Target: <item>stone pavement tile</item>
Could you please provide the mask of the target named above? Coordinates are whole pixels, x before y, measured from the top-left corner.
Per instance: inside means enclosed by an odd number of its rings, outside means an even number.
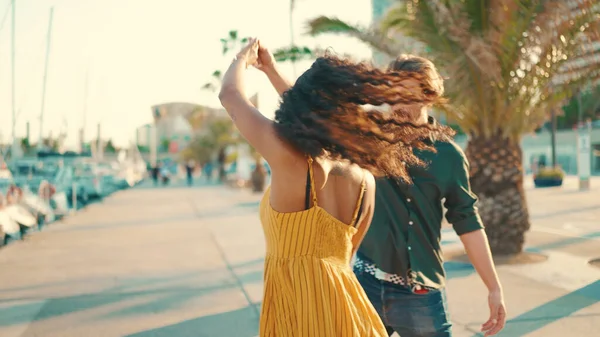
[[[238,215],[234,210],[232,215],[222,217],[217,220],[212,220],[208,225],[214,236],[216,241],[222,250],[225,259],[241,284],[251,303],[258,304],[262,301],[263,287],[263,272],[265,245],[263,232],[258,217],[258,212],[254,209]]]
[[[600,257],[600,225],[598,225],[597,231],[583,234],[579,236],[575,235],[571,236],[567,236],[564,234],[558,234],[534,229],[527,234],[526,239],[526,244],[528,249],[541,251],[550,250],[564,252],[588,260],[593,257]]]
[[[565,336],[582,337],[597,336],[600,329],[600,303],[598,302],[586,308],[578,311],[563,319],[557,319],[550,314],[541,313],[540,317],[536,317],[532,315],[523,319],[523,324],[538,325],[550,321],[548,325],[527,335],[533,337]],[[558,303],[555,305],[559,306],[562,304]],[[553,310],[550,307],[546,310]]]
[[[542,263],[506,265],[497,268],[504,271],[508,271],[515,275],[517,275],[557,287],[568,291],[572,291],[584,287],[593,282],[600,279],[600,269],[593,267],[587,263],[587,260],[577,256],[557,251],[544,251],[543,253],[548,256],[548,260]]]

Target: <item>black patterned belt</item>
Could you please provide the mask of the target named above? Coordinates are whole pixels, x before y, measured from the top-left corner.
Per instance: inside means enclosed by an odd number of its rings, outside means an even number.
[[[410,280],[410,278],[408,283],[405,278],[399,275],[395,274],[388,273],[380,269],[374,264],[363,260],[356,256],[355,261],[353,266],[354,270],[359,271],[363,271],[373,276],[379,280],[403,286],[409,287],[413,293],[418,293],[423,294],[429,292],[432,288],[421,285]],[[415,274],[409,270],[408,274],[412,276]]]
[[[362,271],[372,275],[376,278],[380,280],[400,285],[408,286],[408,282],[406,282],[405,278],[399,275],[395,274],[388,273],[378,268],[375,264],[365,261],[361,259],[357,256],[354,265],[354,269],[358,271]]]

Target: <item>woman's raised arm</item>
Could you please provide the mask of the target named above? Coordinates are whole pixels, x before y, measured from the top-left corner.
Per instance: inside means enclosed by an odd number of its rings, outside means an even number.
[[[276,166],[278,162],[282,161],[285,153],[289,152],[288,147],[277,136],[273,121],[267,118],[257,109],[252,104],[245,93],[244,86],[244,76],[247,68],[256,64],[258,59],[259,43],[257,39],[250,39],[249,43],[238,54],[224,75],[221,89],[219,95],[219,99],[243,137],[264,157],[271,166]]]

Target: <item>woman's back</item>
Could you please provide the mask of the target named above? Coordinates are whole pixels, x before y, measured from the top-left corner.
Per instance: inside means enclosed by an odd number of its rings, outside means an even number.
[[[332,258],[349,262],[351,253],[361,240],[370,221],[374,200],[374,179],[370,174],[356,166],[326,161],[319,163],[308,158],[305,169],[294,172],[294,168],[302,165],[293,165],[281,175],[276,169],[273,174],[272,185],[267,189],[261,205],[261,219],[267,238],[267,254],[279,255],[281,249],[276,248],[286,244],[282,238],[288,235],[293,236],[293,240],[299,240],[298,235],[307,235],[306,247],[301,247],[299,252],[290,251],[289,247],[284,248],[285,256],[293,256],[309,252],[322,252],[318,257],[325,258],[325,254],[332,254]],[[328,247],[313,247],[316,245],[327,245]]]
[[[358,204],[362,210],[372,207],[374,203],[374,193],[366,193],[361,197],[362,190],[371,191],[375,188],[374,179],[371,174],[357,166],[345,163],[322,160],[307,160],[298,156],[295,163],[287,166],[285,170],[273,170],[270,192],[270,204],[275,211],[282,213],[288,213],[302,211],[314,205],[313,195],[317,197],[318,202],[317,206],[323,209],[329,214],[343,223],[361,226],[352,221]],[[310,165],[313,173],[312,180],[312,196],[310,190]],[[358,198],[362,198],[361,202],[357,203]]]

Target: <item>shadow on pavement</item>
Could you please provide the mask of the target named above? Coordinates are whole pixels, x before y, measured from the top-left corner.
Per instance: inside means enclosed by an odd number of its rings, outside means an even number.
[[[253,337],[258,335],[258,320],[254,308],[249,306],[244,308],[240,309],[208,316],[200,317],[188,320],[168,326],[156,328],[125,336],[126,337],[170,337],[174,336],[181,337],[205,337],[222,336]]]
[[[524,336],[558,320],[567,317],[580,310],[600,302],[600,279],[584,287],[537,307],[514,318],[508,321],[506,326],[498,336],[512,337],[517,336]],[[478,333],[472,337],[479,337],[484,335]]]
[[[591,206],[588,206],[579,208],[563,210],[555,212],[551,212],[545,213],[542,215],[537,215],[531,216],[531,220],[537,220],[556,217],[556,216],[561,215],[576,213],[590,211],[596,210],[600,208],[600,205],[595,205]]]
[[[225,280],[221,277],[209,275],[220,270],[179,274],[166,277],[136,278],[120,280],[120,284],[103,291],[51,298],[38,297],[32,298],[7,298],[0,300],[0,326],[9,326],[29,322],[40,321],[78,312],[100,308],[109,305],[122,304],[121,308],[114,309],[109,313],[96,316],[97,319],[106,319],[131,315],[143,315],[154,314],[172,309],[179,308],[186,303],[219,291],[238,288],[238,284],[231,279]],[[262,281],[262,270],[238,274],[238,277],[246,284]],[[52,284],[16,289],[1,289],[0,293],[48,287],[52,287]],[[215,284],[200,286],[190,286],[202,279],[208,279],[215,280]],[[258,262],[253,260],[238,266],[252,265]],[[256,321],[255,309],[251,309],[254,316]],[[68,281],[61,284],[69,285]],[[78,282],[73,282],[74,288]]]
[[[444,267],[446,274],[447,279],[467,277],[475,272],[474,267],[469,263],[454,261],[444,261]]]
[[[545,250],[550,250],[564,247],[588,241],[588,240],[600,238],[600,231],[596,231],[598,232],[594,232],[580,235],[576,237],[571,237],[540,245],[528,248],[527,250],[537,252]]]
[[[73,313],[99,308],[103,306],[136,300],[143,300],[143,303],[127,307],[113,311],[109,314],[101,316],[105,318],[114,317],[121,317],[125,315],[139,315],[150,314],[167,310],[181,305],[188,301],[204,296],[216,291],[235,287],[235,283],[222,283],[220,284],[203,287],[175,286],[163,286],[155,289],[141,290],[132,289],[125,291],[117,289],[110,289],[101,292],[80,294],[69,296],[45,299],[41,298],[35,299],[11,299],[11,301],[18,301],[27,300],[28,302],[15,305],[5,304],[0,310],[0,326],[7,326],[34,321],[39,321]],[[28,313],[36,312],[33,318]]]

